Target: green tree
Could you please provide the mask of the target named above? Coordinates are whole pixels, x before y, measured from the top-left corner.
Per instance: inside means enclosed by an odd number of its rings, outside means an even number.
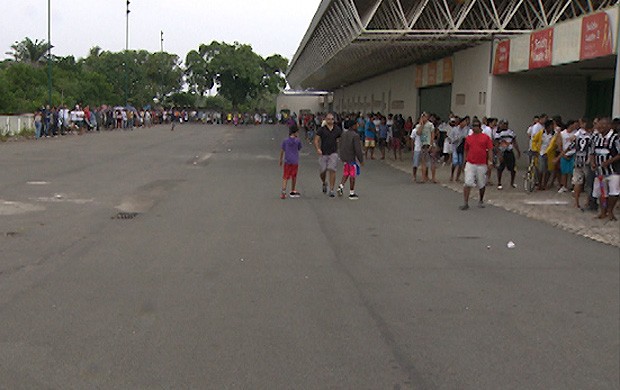
[[[169,98],[169,103],[176,107],[195,107],[196,103],[197,97],[194,93],[190,92],[178,92],[172,94]]]
[[[209,46],[201,44],[198,51],[192,50],[187,54],[185,62],[185,70],[186,80],[189,90],[194,92],[204,97],[214,86],[214,78],[209,66],[209,64],[212,59],[212,54],[214,53]]]
[[[7,53],[8,54],[13,56],[16,62],[22,62],[34,64],[40,64],[46,62],[46,55],[50,46],[45,40],[39,41],[36,38],[34,42],[30,38],[26,37],[20,42],[15,42],[11,47],[12,51]]]
[[[88,57],[82,61],[85,69],[101,74],[111,86],[114,98],[108,103],[115,104],[124,104],[125,84],[125,61],[127,61],[127,82],[130,102],[136,105],[142,105],[151,103],[155,97],[163,102],[165,97],[181,90],[183,71],[180,66],[178,57],[172,54],[159,52],[151,53],[143,50],[114,53],[107,51],[102,52],[93,47]]]
[[[47,99],[47,74],[45,68],[32,66],[31,64],[21,63],[13,63],[4,69],[4,77],[12,92],[12,98],[7,107],[0,107],[0,111],[11,113],[16,113],[31,112],[42,106]]]
[[[288,60],[281,56],[276,54],[266,58],[263,63],[263,71],[264,75],[262,85],[264,87],[272,94],[277,94],[283,90],[286,86],[285,73],[288,66]]]
[[[186,73],[188,85],[191,90],[203,95],[215,85],[218,89],[218,93],[230,101],[235,110],[246,106],[255,99],[264,95],[265,91],[272,93],[277,93],[285,86],[284,71],[288,62],[283,57],[276,55],[264,59],[253,51],[251,46],[238,43],[228,44],[215,41],[208,45],[200,45],[199,50],[188,53],[186,60]]]
[[[205,97],[203,101],[199,103],[199,107],[205,108],[210,110],[219,111],[232,111],[232,105],[230,101],[220,95],[212,96]]]

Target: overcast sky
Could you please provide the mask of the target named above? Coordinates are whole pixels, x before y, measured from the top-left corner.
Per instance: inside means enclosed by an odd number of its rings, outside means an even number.
[[[264,57],[274,54],[280,54],[291,60],[308,28],[321,0],[130,0],[129,31],[129,49],[145,49],[151,52],[160,51],[160,31],[164,32],[164,51],[176,54],[183,60],[188,52],[203,43],[209,43],[214,40],[230,43],[237,42],[250,44],[257,53]],[[125,49],[126,20],[125,16],[126,0],[51,0],[52,17],[51,30],[51,41],[54,46],[53,54],[59,56],[74,55],[76,59],[86,57],[91,47],[98,46],[105,50],[117,52]],[[10,45],[27,37],[47,41],[48,2],[44,0],[4,0],[12,6],[2,8],[2,21],[0,25],[0,59],[12,58],[5,52],[11,52]]]

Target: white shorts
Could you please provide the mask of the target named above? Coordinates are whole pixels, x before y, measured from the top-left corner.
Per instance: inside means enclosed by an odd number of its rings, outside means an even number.
[[[575,185],[583,185],[585,181],[585,175],[584,168],[582,167],[575,167],[573,171],[572,180],[572,184]]]
[[[615,174],[604,177],[603,183],[604,183],[607,196],[620,196],[620,174]],[[596,177],[594,182],[592,194],[593,198],[599,198],[601,194],[601,188],[600,183],[598,177]]]
[[[476,187],[480,189],[484,188],[486,185],[486,177],[488,166],[485,164],[478,165],[467,162],[465,166],[464,173],[464,185],[468,187]]]

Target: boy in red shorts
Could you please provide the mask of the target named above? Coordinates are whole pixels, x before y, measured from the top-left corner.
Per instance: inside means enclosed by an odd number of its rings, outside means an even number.
[[[357,162],[363,165],[364,154],[362,153],[360,137],[357,132],[358,122],[350,120],[345,123],[346,130],[341,136],[339,148],[339,158],[344,162],[343,176],[340,184],[337,190],[339,196],[343,195],[344,185],[349,179],[350,185],[350,189],[349,200],[357,200],[358,196],[355,192],[355,184],[357,172]]]
[[[284,170],[280,198],[285,200],[286,196],[286,190],[289,178],[291,181],[291,191],[289,195],[292,198],[296,198],[300,197],[300,193],[296,191],[296,182],[298,170],[299,156],[299,152],[302,148],[302,144],[298,137],[298,127],[294,123],[289,129],[289,136],[282,141],[279,161],[279,165],[284,166]]]

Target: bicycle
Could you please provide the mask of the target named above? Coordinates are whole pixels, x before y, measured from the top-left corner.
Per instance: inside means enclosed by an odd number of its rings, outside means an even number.
[[[524,177],[524,187],[525,191],[529,193],[533,192],[537,185],[539,181],[538,164],[539,157],[537,153],[530,156],[530,162]]]

